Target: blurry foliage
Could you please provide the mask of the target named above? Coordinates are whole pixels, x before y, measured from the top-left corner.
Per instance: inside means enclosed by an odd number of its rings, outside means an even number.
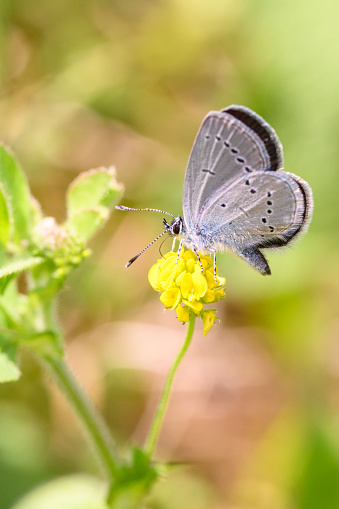
[[[64,197],[68,184],[84,169],[115,164],[119,179],[126,185],[126,205],[158,207],[176,214],[181,212],[181,191],[188,154],[201,121],[206,112],[234,103],[244,104],[258,112],[275,128],[284,146],[286,170],[294,172],[307,180],[314,190],[315,212],[308,234],[296,247],[280,254],[269,253],[272,278],[263,278],[230,255],[218,256],[219,272],[227,277],[227,298],[219,305],[220,337],[226,343],[233,333],[259,351],[264,348],[287,394],[274,423],[271,418],[252,448],[245,453],[240,446],[254,431],[245,428],[237,452],[224,460],[224,475],[214,476],[208,459],[198,458],[200,469],[227,501],[240,507],[267,508],[339,507],[334,480],[339,477],[338,430],[339,316],[338,196],[339,70],[337,63],[339,4],[334,0],[268,2],[264,0],[211,0],[205,3],[194,0],[61,0],[57,2],[17,0],[0,1],[0,139],[11,146],[28,173],[33,194],[41,202],[45,214],[65,220]],[[96,239],[95,253],[71,279],[58,307],[71,345],[79,345],[78,336],[94,329],[95,340],[82,339],[82,359],[92,358],[101,324],[133,319],[139,321],[138,342],[145,342],[143,323],[166,320],[147,282],[147,272],[158,255],[156,246],[126,272],[122,265],[161,231],[161,216],[115,214],[107,228]],[[21,380],[16,387],[1,387],[0,397],[8,404],[40,419],[42,428],[49,431],[54,413],[46,414],[44,391],[39,385],[26,401],[26,386]],[[0,508],[5,509],[24,491],[53,474],[47,467],[36,476],[17,476],[16,489],[0,480]],[[122,412],[133,420],[125,425],[117,418],[110,419],[124,438],[136,420],[133,410]],[[51,446],[44,451],[46,464],[58,463],[58,451]],[[235,431],[220,424],[220,440],[232,442]],[[0,479],[8,479],[12,465],[3,455]],[[7,438],[7,447],[16,450],[15,426]],[[174,507],[170,495],[153,507]],[[150,375],[145,375],[145,392],[155,390]],[[166,321],[176,335],[182,334],[179,324]],[[99,395],[106,390],[106,380],[101,372]],[[234,465],[241,456],[242,462],[233,479]],[[221,402],[227,409],[233,403],[226,396]],[[200,436],[208,432],[208,426],[201,425]],[[253,392],[260,401],[260,390],[253,386]],[[141,407],[137,386],[134,397]],[[130,384],[125,397],[132,398]],[[124,391],[125,381],[116,384]],[[2,229],[0,241],[8,234]],[[124,369],[114,375],[124,377]],[[118,397],[123,405],[123,392]]]

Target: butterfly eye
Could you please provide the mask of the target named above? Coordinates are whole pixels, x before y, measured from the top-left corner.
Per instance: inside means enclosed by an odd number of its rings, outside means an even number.
[[[178,235],[180,232],[180,223],[178,222],[176,222],[173,226],[172,228],[173,234]]]

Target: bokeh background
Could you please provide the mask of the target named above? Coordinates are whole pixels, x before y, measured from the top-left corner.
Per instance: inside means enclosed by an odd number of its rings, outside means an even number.
[[[315,212],[308,234],[296,245],[282,253],[268,253],[273,276],[265,278],[229,254],[218,257],[219,273],[227,277],[227,297],[218,306],[220,321],[204,339],[198,323],[193,344],[179,371],[158,449],[158,459],[183,464],[156,487],[146,506],[155,509],[309,509],[339,509],[339,258],[338,254],[339,148],[339,3],[335,0],[57,0],[0,0],[0,138],[14,150],[28,176],[33,193],[41,203],[45,213],[62,222],[65,217],[64,197],[68,184],[83,170],[100,166],[116,165],[119,180],[126,186],[123,204],[139,207],[155,207],[181,214],[181,193],[187,159],[200,122],[207,112],[234,103],[247,105],[266,119],[276,130],[284,146],[285,168],[307,180],[314,190]],[[59,314],[65,331],[68,361],[108,423],[121,448],[143,443],[164,378],[186,332],[172,312],[166,312],[146,280],[149,268],[160,255],[155,245],[126,271],[123,264],[162,231],[161,214],[115,212],[107,225],[92,242],[93,256],[75,273],[59,300]],[[77,472],[96,473],[96,466],[76,422],[60,394],[31,357],[23,354],[21,360],[23,375],[19,382],[0,387],[0,509],[8,509],[24,494],[53,478]],[[161,250],[170,250],[170,241]]]

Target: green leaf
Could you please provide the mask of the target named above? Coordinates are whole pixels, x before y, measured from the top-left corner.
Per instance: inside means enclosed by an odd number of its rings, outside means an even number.
[[[110,166],[109,168],[100,168],[88,171],[81,174],[73,181],[68,190],[66,199],[67,201],[68,216],[71,217],[76,214],[85,209],[94,209],[101,206],[111,209],[118,201],[123,191],[123,185],[117,182],[115,168]]]
[[[18,367],[14,361],[10,359],[6,352],[2,351],[0,353],[0,383],[15,381],[19,379],[21,375],[21,373]]]
[[[0,294],[4,292],[4,291],[11,279],[17,275],[17,274],[40,264],[44,261],[43,258],[37,257],[30,257],[24,258],[14,259],[10,260],[0,267]]]
[[[75,237],[84,242],[88,241],[91,236],[101,227],[102,227],[107,220],[109,216],[109,212],[106,208],[102,207],[98,207],[94,209],[84,209],[70,217],[66,224],[68,228]]]
[[[68,229],[79,239],[84,242],[88,241],[91,236],[107,221],[111,210],[121,197],[123,191],[123,187],[116,179],[115,167],[108,168],[100,168],[88,171],[81,174],[73,181],[68,190],[66,198],[67,204],[68,218],[64,226]]]
[[[35,226],[40,223],[43,219],[43,214],[40,203],[33,197],[31,197],[32,215],[32,220],[33,226]]]
[[[2,185],[0,182],[0,243],[4,245],[9,241],[10,237],[10,227],[8,211],[7,205],[2,190]]]
[[[0,144],[0,188],[3,200],[6,206],[2,203],[0,207],[1,211],[0,215],[1,216],[0,226],[3,226],[5,232],[3,236],[4,240],[11,240],[19,244],[21,240],[29,238],[32,224],[32,213],[31,198],[28,183],[22,170],[8,149]],[[8,227],[6,224],[6,214],[8,219]],[[9,236],[6,232],[7,227],[9,230]]]
[[[17,330],[21,321],[21,316],[22,306],[27,299],[27,296],[19,293],[18,290],[17,285],[15,280],[11,280],[7,285],[5,289],[1,295],[0,293],[0,321],[1,327]],[[3,343],[4,336],[0,334],[0,350]]]

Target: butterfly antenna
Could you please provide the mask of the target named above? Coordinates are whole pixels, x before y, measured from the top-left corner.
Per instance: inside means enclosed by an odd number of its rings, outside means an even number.
[[[175,216],[170,213],[158,209],[148,208],[132,208],[120,205],[118,205],[114,207],[118,210],[129,211],[146,211],[157,212],[168,215],[174,218],[175,220]]]
[[[141,255],[151,246],[160,238],[166,233],[168,232],[164,231],[150,243],[140,252],[135,256],[128,261],[125,266],[126,268],[128,267]]]

